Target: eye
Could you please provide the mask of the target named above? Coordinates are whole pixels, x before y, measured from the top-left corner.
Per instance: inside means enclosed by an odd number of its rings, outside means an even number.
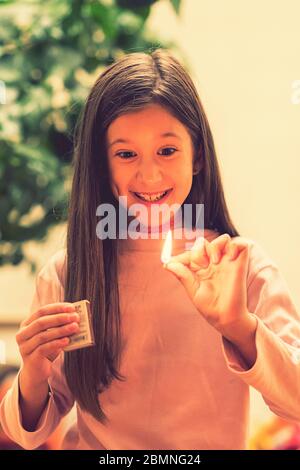
[[[133,158],[133,152],[127,151],[121,151],[115,154],[118,156],[122,159],[126,160]],[[166,152],[168,153],[164,153],[163,156],[171,156],[178,150],[172,147],[167,147],[163,149],[162,148],[161,152]],[[168,151],[172,151],[171,153]]]
[[[172,150],[174,151],[171,153],[163,154],[166,156],[170,156],[174,154],[176,151],[177,153],[177,149],[171,147],[167,147],[163,149],[162,148],[162,152]]]
[[[119,156],[121,158],[127,160],[125,159],[130,159],[131,157],[130,153],[131,154],[134,152],[125,151],[121,151],[117,153],[116,152],[116,156]],[[127,156],[122,156],[125,154]]]

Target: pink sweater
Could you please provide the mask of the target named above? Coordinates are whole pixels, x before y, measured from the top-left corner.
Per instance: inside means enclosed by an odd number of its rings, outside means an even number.
[[[126,347],[123,353],[120,372],[128,378],[125,382],[115,381],[100,395],[101,403],[110,422],[104,426],[77,405],[77,424],[66,433],[62,449],[142,449],[146,450],[161,449],[245,449],[248,435],[249,401],[249,385],[255,387],[273,412],[287,419],[300,421],[300,320],[287,286],[276,265],[256,243],[250,240],[250,257],[247,280],[248,309],[259,318],[256,334],[257,359],[253,367],[248,370],[235,348],[202,318],[179,281],[173,274],[163,269],[160,259],[163,240],[128,240],[121,241],[119,281],[122,322],[122,334],[126,341]],[[74,399],[62,372],[63,353],[54,362],[52,375],[49,381],[52,394],[34,432],[28,432],[23,427],[18,401],[18,377],[2,401],[0,409],[0,418],[4,431],[24,448],[32,449],[43,443],[74,404]],[[64,281],[63,262],[66,252],[62,250],[54,255],[38,275],[36,289],[31,308],[31,313],[42,305],[63,300],[63,285]],[[186,248],[183,240],[175,240],[174,255]],[[219,235],[207,230],[204,235],[210,240]]]

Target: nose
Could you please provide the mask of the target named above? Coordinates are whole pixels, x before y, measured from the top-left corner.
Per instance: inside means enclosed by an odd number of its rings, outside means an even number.
[[[136,177],[138,182],[146,184],[155,185],[156,183],[160,183],[162,180],[162,175],[161,170],[157,164],[155,162],[151,161],[143,161],[145,162],[141,162],[137,171]]]

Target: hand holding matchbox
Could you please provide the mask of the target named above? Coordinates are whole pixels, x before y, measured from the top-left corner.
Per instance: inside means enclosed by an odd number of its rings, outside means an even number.
[[[79,331],[71,336],[69,344],[64,348],[64,351],[71,351],[77,349],[91,346],[95,344],[93,330],[92,325],[92,321],[90,309],[90,302],[87,300],[82,300],[73,303],[75,307],[76,313],[80,316]]]

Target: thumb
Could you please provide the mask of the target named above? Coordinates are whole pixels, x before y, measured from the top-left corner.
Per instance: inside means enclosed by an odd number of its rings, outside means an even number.
[[[183,265],[184,264],[174,262],[170,262],[165,265],[165,268],[172,272],[180,281],[190,294],[192,294],[194,283],[194,276],[190,269]]]
[[[244,280],[246,280],[247,274],[247,272],[249,268],[249,256],[250,258],[249,247],[247,246],[242,250],[240,252],[237,258],[239,265],[239,267],[238,272],[240,277]]]

